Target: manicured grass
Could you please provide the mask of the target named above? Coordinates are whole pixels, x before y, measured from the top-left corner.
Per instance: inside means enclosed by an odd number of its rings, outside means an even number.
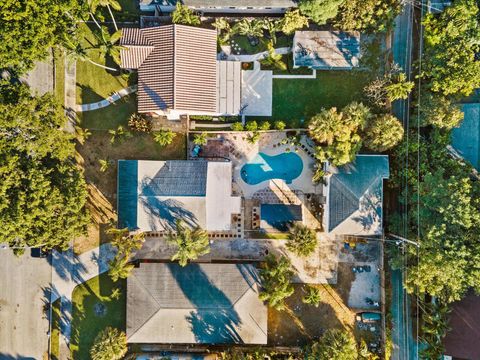
[[[368,82],[369,77],[367,72],[351,70],[353,71],[317,71],[317,79],[273,79],[273,99],[272,120],[284,120],[294,127],[300,126],[304,127],[309,119],[323,108],[337,107],[341,108],[349,103],[353,101],[361,101],[363,97],[363,88]]]
[[[72,296],[72,326],[71,343],[72,357],[76,360],[90,360],[89,351],[98,333],[106,327],[109,326],[125,331],[126,321],[126,280],[120,280],[114,284],[106,273],[87,281],[87,282],[74,288]],[[120,297],[117,299],[111,298],[112,292],[115,288],[120,289]],[[95,308],[97,304],[104,307],[104,313],[100,315],[96,313]]]
[[[311,75],[313,72],[313,70],[309,68],[305,67],[294,68],[293,59],[293,55],[294,54],[290,53],[282,56],[282,61],[287,65],[287,69],[286,70],[282,70],[271,66],[266,66],[262,64],[261,67],[262,70],[273,70],[273,74],[278,75],[276,74],[285,75]]]
[[[119,70],[115,72],[104,69],[87,61],[78,61],[76,68],[76,78],[77,84],[76,95],[78,104],[85,104],[99,101],[111,95],[112,93],[128,86],[129,74],[121,74]],[[82,45],[86,48],[94,48],[98,46],[98,41],[94,32],[99,31],[94,26],[83,23],[79,25],[81,32],[84,36]],[[106,59],[101,55],[99,51],[94,49],[88,51],[91,60],[100,64],[115,68],[118,68],[118,65],[114,64],[111,59]]]
[[[77,113],[82,127],[94,130],[95,129],[116,129],[120,125],[127,126],[129,117],[136,112],[136,98],[135,94],[127,96],[108,106],[99,110],[89,111],[82,113]]]
[[[59,354],[60,326],[61,317],[60,306],[60,299],[59,299],[52,303],[52,326],[50,342],[51,350],[51,360],[59,360]]]
[[[59,103],[63,106],[65,102],[65,58],[62,50],[58,48],[55,48],[54,51],[55,76],[55,92],[54,94]]]

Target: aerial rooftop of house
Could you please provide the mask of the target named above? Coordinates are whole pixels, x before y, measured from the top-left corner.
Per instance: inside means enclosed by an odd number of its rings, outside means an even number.
[[[253,265],[243,264],[190,264],[184,267],[171,263],[141,263],[139,267],[135,268],[127,280],[127,342],[132,343],[173,343],[192,344],[196,343],[211,344],[267,344],[267,307],[258,297],[260,286],[257,269]]]
[[[230,162],[217,162],[201,160],[177,160],[161,161],[119,160],[118,165],[118,214],[120,227],[127,227],[131,229],[139,229],[143,231],[166,231],[175,228],[176,219],[181,219],[190,226],[198,226],[209,231],[227,231],[232,230],[232,216],[241,213],[241,197],[232,196],[232,168]]]
[[[383,180],[389,178],[389,166],[388,155],[357,155],[355,162],[339,167],[329,166],[328,171],[331,175],[327,181],[327,206],[325,210],[325,228],[327,232],[339,235],[378,235],[382,233]]]
[[[463,104],[462,109],[464,113],[464,119],[458,128],[454,128],[452,132],[452,144],[456,151],[476,169],[480,170],[480,103],[472,103],[470,104]]]
[[[233,61],[217,61],[217,35],[216,30],[206,29],[181,25],[165,25],[148,28],[126,28],[122,30],[122,37],[120,43],[124,48],[120,54],[122,68],[129,69],[138,69],[138,113],[154,112],[164,115],[175,117],[181,114],[237,115],[240,111],[241,87],[241,63]]]
[[[350,69],[359,65],[360,49],[360,34],[356,32],[328,31],[296,31],[293,41],[294,67],[299,67],[304,66],[316,69]]]
[[[289,8],[298,6],[296,0],[182,0],[181,3],[193,9],[205,12],[247,12],[260,11],[266,13],[279,13],[284,12]],[[168,12],[173,11],[178,0],[140,0],[140,7],[142,11],[155,11],[155,6],[159,6],[162,11]]]

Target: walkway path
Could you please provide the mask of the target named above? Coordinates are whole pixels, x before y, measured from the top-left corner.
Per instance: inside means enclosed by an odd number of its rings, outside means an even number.
[[[72,294],[75,287],[107,271],[109,261],[115,256],[115,249],[109,244],[104,244],[99,247],[84,253],[78,256],[74,254],[72,248],[64,252],[52,251],[52,266],[51,303],[61,298],[61,314],[60,359],[67,359],[71,356],[69,346],[70,342],[72,311]]]
[[[68,120],[65,130],[72,133],[75,131],[76,115],[75,111],[76,105],[76,62],[69,62],[65,57],[65,80],[64,78],[65,86],[65,109]]]
[[[95,110],[106,107],[117,101],[123,97],[137,91],[137,85],[132,85],[132,86],[122,89],[110,96],[105,99],[98,102],[92,103],[87,104],[75,105],[75,111],[80,112],[90,111]]]

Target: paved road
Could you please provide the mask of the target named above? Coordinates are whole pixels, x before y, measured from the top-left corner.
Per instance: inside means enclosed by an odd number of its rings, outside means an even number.
[[[413,7],[410,3],[406,3],[402,12],[395,20],[395,26],[393,34],[392,46],[393,56],[393,61],[401,67],[406,73],[409,79],[411,79],[412,44],[413,12]],[[398,100],[393,103],[393,112],[403,123],[405,128],[408,128],[409,114],[408,110],[409,106],[409,99],[405,100]]]
[[[27,83],[34,91],[42,95],[48,92],[53,92],[54,86],[53,61],[51,57],[41,62],[36,62],[34,69],[32,70],[19,80]]]
[[[44,354],[48,352],[48,337],[49,323],[43,308],[44,302],[49,303],[49,287],[51,279],[51,268],[47,259],[31,258],[28,250],[22,257],[18,258],[9,250],[0,250],[0,359],[42,359]]]

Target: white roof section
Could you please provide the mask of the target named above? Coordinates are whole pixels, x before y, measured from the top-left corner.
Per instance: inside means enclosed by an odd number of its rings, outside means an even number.
[[[241,197],[232,196],[232,166],[230,162],[213,162],[202,160],[174,160],[168,161],[130,160],[122,160],[123,164],[118,168],[123,169],[128,161],[131,168],[136,168],[130,173],[138,178],[128,182],[132,185],[121,185],[126,182],[121,176],[129,176],[125,171],[119,171],[119,182],[122,188],[135,187],[133,196],[127,189],[119,189],[119,213],[128,227],[146,231],[162,231],[175,229],[175,219],[180,219],[190,226],[198,226],[208,231],[231,231],[232,214],[241,214]],[[136,206],[136,212],[128,215],[128,209],[122,208]],[[126,195],[122,195],[128,192],[129,200]]]
[[[241,61],[217,61],[217,113],[220,115],[238,115],[241,107],[241,86],[242,82],[241,75]]]

